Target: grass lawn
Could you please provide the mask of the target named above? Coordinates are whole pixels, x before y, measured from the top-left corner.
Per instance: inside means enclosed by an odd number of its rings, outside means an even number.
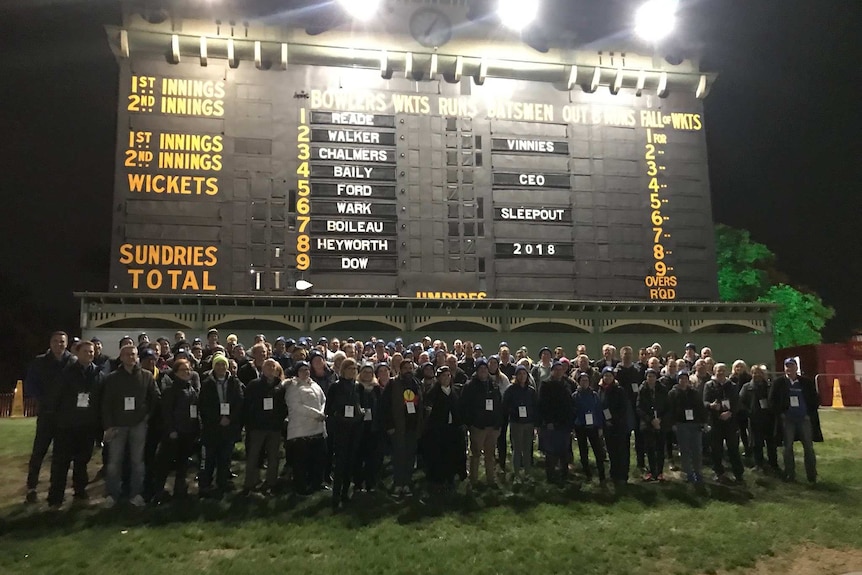
[[[325,494],[301,500],[287,496],[268,501],[248,501],[238,497],[221,501],[192,501],[141,510],[120,506],[107,512],[95,505],[81,508],[68,504],[59,512],[48,511],[44,501],[48,474],[44,466],[39,505],[23,505],[26,464],[34,429],[34,420],[0,420],[0,573],[7,575],[22,573],[81,574],[229,573],[233,575],[272,573],[462,573],[472,575],[499,573],[551,574],[650,573],[686,574],[715,572],[821,574],[862,570],[862,410],[826,411],[821,414],[826,443],[817,445],[820,482],[813,487],[803,483],[789,485],[748,472],[746,488],[709,485],[700,493],[680,482],[629,486],[625,493],[603,491],[595,484],[547,489],[540,480],[535,489],[515,494],[509,491],[468,496],[462,488],[451,500],[417,499],[398,504],[383,494],[357,496],[347,511],[333,516]],[[803,478],[801,448],[797,446],[797,465]],[[101,495],[101,485],[91,487],[92,495]]]

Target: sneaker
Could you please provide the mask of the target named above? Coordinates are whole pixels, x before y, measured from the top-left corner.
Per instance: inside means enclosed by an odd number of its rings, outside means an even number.
[[[141,508],[145,506],[146,502],[145,501],[141,495],[137,495],[130,499],[129,503],[133,506],[137,508]]]
[[[111,496],[109,496],[105,498],[105,500],[102,506],[106,509],[110,509],[116,506],[116,500]]]
[[[645,482],[651,482],[655,480],[652,474],[650,473],[645,473],[642,477],[642,481]]]
[[[664,474],[659,474],[657,478],[657,481],[661,482],[665,482],[666,480],[666,476],[665,478]]]
[[[25,499],[26,503],[37,503],[38,501],[37,491],[34,489],[28,489]]]

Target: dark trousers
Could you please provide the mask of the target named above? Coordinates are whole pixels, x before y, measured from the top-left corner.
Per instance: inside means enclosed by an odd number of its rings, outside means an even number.
[[[156,460],[157,453],[159,446],[162,441],[162,427],[161,422],[157,422],[154,426],[151,422],[148,426],[146,440],[144,448],[144,464],[145,468],[144,479],[144,497],[148,498],[160,492],[158,485],[157,475],[159,470]]]
[[[438,485],[452,485],[457,477],[464,480],[467,476],[466,465],[466,444],[465,437],[459,426],[453,425],[448,425],[440,427],[428,429],[423,440],[424,461],[426,478],[430,483]]]
[[[639,469],[645,469],[646,455],[645,433],[638,428],[634,430],[634,440],[636,455],[636,462]]]
[[[605,440],[607,448],[610,467],[609,474],[613,481],[627,482],[630,470],[630,433],[605,433]]]
[[[593,427],[575,427],[575,433],[577,440],[582,469],[588,480],[592,478],[592,474],[589,463],[589,448],[592,447],[596,462],[599,480],[605,480],[605,462],[606,456],[603,442],[598,429]]]
[[[775,429],[775,420],[771,417],[750,418],[750,453],[754,456],[755,465],[759,467],[763,467],[765,462],[763,448],[766,444],[766,460],[773,469],[778,469],[777,448],[777,443]]]
[[[747,414],[739,414],[737,417],[739,431],[743,454],[747,457],[751,455],[750,448],[749,423],[749,418]]]
[[[713,425],[709,434],[710,438],[710,451],[712,459],[714,472],[719,476],[725,473],[725,469],[723,462],[723,455],[725,445],[733,473],[738,478],[743,477],[744,469],[739,450],[739,433],[735,422],[730,420],[726,422],[717,422]]]
[[[642,431],[647,456],[649,473],[656,478],[663,472],[666,444],[666,432],[661,430],[650,429]]]
[[[380,443],[379,433],[371,429],[371,424],[363,424],[358,447],[358,452],[355,462],[353,474],[353,482],[356,488],[372,489],[376,487],[383,458]]]
[[[203,444],[203,451],[205,455],[203,472],[200,479],[199,486],[202,491],[211,488],[213,484],[213,477],[215,474],[215,481],[219,490],[226,491],[230,477],[230,470],[231,458],[234,447],[234,443],[231,439],[225,438],[220,438],[205,441]]]
[[[326,455],[326,442],[323,434],[311,437],[296,438],[288,441],[287,444],[291,454],[293,490],[298,494],[309,494],[320,489],[323,483],[323,472]]]
[[[60,505],[63,501],[69,467],[73,465],[73,486],[75,494],[85,493],[89,480],[87,469],[87,465],[91,458],[96,434],[95,429],[81,428],[71,428],[60,431],[54,441],[51,470],[50,485],[48,496],[48,503]]]
[[[171,472],[175,473],[174,496],[185,496],[189,490],[186,478],[189,466],[189,457],[193,454],[196,442],[197,435],[192,433],[180,433],[175,440],[165,436],[159,445],[155,461],[156,471],[154,477],[154,494],[158,494],[164,491],[167,479]]]
[[[280,457],[281,439],[281,432],[265,430],[254,429],[247,432],[246,474],[244,488],[249,491],[257,486],[260,476],[260,461],[261,453],[266,450],[267,469],[265,481],[266,487],[271,489],[275,487],[278,477],[278,470]]]
[[[38,486],[39,475],[43,461],[54,438],[55,434],[55,423],[53,415],[46,414],[38,416],[36,426],[36,432],[28,467],[27,486],[28,489],[34,489]]]
[[[507,459],[508,445],[507,446],[508,426],[508,422],[504,421],[497,440],[497,462],[502,470],[505,471]]]
[[[397,431],[390,436],[392,444],[392,452],[393,482],[395,487],[408,487],[412,481],[412,477],[415,466],[418,440],[417,432],[413,431]]]
[[[361,436],[360,427],[353,425],[335,425],[333,437],[333,478],[332,491],[333,499],[347,500],[352,474],[356,464]]]
[[[674,460],[673,449],[677,442],[676,439],[676,432],[671,430],[665,433],[666,457],[672,464]]]

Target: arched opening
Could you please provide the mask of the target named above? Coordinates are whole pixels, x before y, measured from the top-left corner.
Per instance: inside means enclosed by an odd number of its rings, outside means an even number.
[[[319,333],[327,332],[325,333],[341,334],[346,337],[360,333],[391,332],[398,331],[398,328],[386,323],[370,320],[356,319],[354,320],[347,320],[339,321],[319,327],[314,332]]]
[[[463,321],[454,320],[450,321],[434,322],[414,329],[431,332],[454,332],[452,333],[467,332],[494,333],[498,331],[494,328],[486,325],[468,321]]]
[[[604,332],[608,334],[633,334],[637,335],[648,334],[666,334],[678,333],[675,331],[665,326],[642,323],[635,323],[633,324],[628,324],[611,328]]]
[[[98,329],[147,329],[151,330],[162,329],[169,329],[173,330],[180,329],[188,329],[187,325],[174,321],[158,318],[153,318],[143,317],[141,318],[126,318],[109,322],[105,324],[98,326]]]
[[[728,323],[718,324],[708,325],[700,329],[696,329],[692,330],[692,333],[716,334],[757,334],[762,333],[748,325],[744,325]]]
[[[215,324],[211,327],[233,331],[241,331],[245,330],[259,332],[291,330],[296,330],[297,328],[290,324],[267,319],[242,319],[240,320],[234,320]]]
[[[590,332],[582,328],[566,324],[555,322],[545,322],[541,323],[533,323],[521,326],[511,330],[514,333],[562,333],[583,334]]]

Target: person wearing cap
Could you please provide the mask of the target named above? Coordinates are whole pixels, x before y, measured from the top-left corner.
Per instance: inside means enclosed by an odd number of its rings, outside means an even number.
[[[462,396],[463,420],[469,431],[470,439],[470,468],[469,475],[471,483],[474,487],[478,484],[480,460],[484,459],[487,486],[496,487],[495,466],[495,450],[504,418],[502,395],[497,379],[491,377],[487,360],[481,357],[475,363],[476,371],[473,377],[465,387]]]
[[[577,388],[572,395],[572,404],[574,416],[574,430],[577,441],[582,469],[588,482],[592,480],[592,473],[589,461],[589,448],[591,447],[594,454],[599,482],[603,484],[605,480],[605,461],[606,457],[602,432],[604,420],[599,394],[592,388],[589,374],[584,372],[576,373]],[[614,370],[609,365],[603,369]]]
[[[190,458],[193,453],[200,429],[198,406],[198,392],[191,384],[192,369],[189,361],[180,359],[175,362],[171,375],[172,382],[161,395],[160,410],[163,420],[161,441],[156,454],[152,490],[157,502],[162,503],[169,499],[164,485],[172,471],[175,475],[173,498],[182,498],[188,496],[188,487],[186,479]]]
[[[528,369],[522,365],[517,365],[515,369],[515,374],[511,384],[505,391],[503,395],[503,408],[509,425],[512,445],[513,481],[521,482],[527,479],[532,465],[533,439],[538,421],[538,395],[534,387],[530,385],[530,378]]]
[[[285,399],[285,385],[277,376],[278,363],[274,360],[268,359],[263,362],[260,376],[246,384],[242,418],[247,436],[244,494],[249,495],[259,482],[260,460],[261,452],[265,450],[267,461],[266,477],[264,485],[264,493],[269,494],[275,488],[278,475],[283,424],[287,415],[287,405]]]
[[[423,459],[427,479],[433,492],[450,492],[454,490],[456,477],[461,480],[467,477],[465,428],[461,419],[460,393],[452,387],[452,375],[449,366],[442,366],[437,368],[433,385],[425,397],[426,423],[423,438]]]
[[[382,392],[375,375],[375,365],[369,362],[365,362],[360,367],[357,381],[361,387],[359,398],[359,404],[363,412],[358,449],[352,474],[352,478],[355,492],[361,491],[372,492],[376,489],[380,470],[382,466],[383,453],[380,438],[380,403]],[[382,365],[388,368],[385,363],[379,363],[378,366]]]
[[[387,352],[386,344],[381,340],[379,340],[375,343],[374,354],[371,359],[375,363],[385,362],[389,362],[389,355]]]
[[[685,344],[685,350],[682,358],[686,363],[688,367],[687,369],[689,370],[693,369],[695,362],[700,359],[699,355],[697,351],[697,346],[693,343],[689,342]]]
[[[332,436],[333,456],[332,510],[338,510],[340,506],[347,504],[349,500],[349,488],[356,465],[360,440],[362,436],[361,427],[364,417],[364,411],[360,404],[360,399],[363,393],[362,385],[357,382],[357,364],[354,359],[348,358],[342,362],[340,376],[326,393],[325,413],[327,417],[327,433]]]
[[[500,390],[502,396],[511,384],[511,379],[502,372],[500,368],[500,359],[498,355],[491,355],[488,359],[488,365],[489,375],[497,384]],[[497,441],[497,453],[496,460],[501,470],[505,475],[508,452],[508,421],[504,415],[500,432]]]
[[[777,457],[776,426],[776,420],[775,415],[768,405],[768,400],[771,383],[767,378],[765,365],[753,365],[751,369],[751,381],[745,382],[740,391],[740,407],[747,413],[750,430],[749,450],[753,458],[756,469],[764,473],[777,473],[779,469]],[[765,461],[763,449],[766,444],[767,458]]]
[[[615,377],[619,372],[619,366],[616,371],[603,369],[599,394],[604,422],[604,432],[605,442],[608,454],[610,479],[618,486],[622,486],[628,482],[630,470],[631,433],[633,422],[633,409],[625,391],[619,384]]]
[[[550,378],[544,381],[538,392],[540,449],[545,453],[545,464],[546,478],[549,483],[564,482],[568,477],[568,465],[572,456],[571,436],[572,430],[572,391],[564,378],[565,368],[562,362],[554,361],[551,365]]]
[[[724,452],[725,447],[737,483],[743,483],[744,468],[739,451],[739,440],[738,419],[736,415],[740,409],[739,396],[736,388],[727,376],[727,366],[722,363],[717,363],[714,369],[714,377],[705,384],[703,391],[703,401],[709,412],[709,423],[711,428],[709,433],[710,451],[716,481],[725,481]]]
[[[386,388],[390,381],[392,371],[387,363],[377,363],[374,367],[374,373],[378,386],[381,390],[381,392]]]
[[[107,496],[104,504],[105,508],[113,508],[120,496],[123,465],[128,458],[130,465],[130,503],[136,507],[145,506],[143,492],[145,471],[144,466],[144,450],[149,420],[159,405],[160,393],[151,373],[141,369],[137,361],[137,347],[130,342],[121,349],[119,357],[122,367],[105,378],[101,406],[101,419],[104,430],[104,440],[109,446],[106,480]]]
[[[531,375],[534,382],[535,382],[538,392],[541,392],[541,385],[551,377],[552,365],[552,354],[550,349],[546,346],[540,349],[539,354],[539,362],[533,367]]]
[[[416,373],[416,377],[420,382],[420,384],[423,394],[427,394],[436,382],[435,367],[432,362],[428,361],[422,363]]]
[[[199,483],[199,491],[202,497],[214,496],[219,497],[230,489],[230,463],[235,443],[241,440],[243,401],[244,394],[241,382],[229,372],[229,361],[224,354],[215,354],[212,359],[212,370],[202,383],[199,399],[199,406],[201,426],[201,441],[203,446],[204,464]],[[215,487],[212,483],[215,474]]]
[[[386,386],[381,397],[381,427],[389,436],[392,448],[393,494],[397,497],[411,495],[412,474],[415,466],[418,443],[424,428],[424,405],[420,386],[413,374],[413,363],[405,358],[399,365],[399,375]]]
[[[707,411],[700,394],[690,383],[690,376],[688,372],[683,370],[678,373],[677,383],[668,393],[668,401],[667,416],[675,428],[679,449],[682,468],[689,483],[698,484],[702,482],[701,472],[703,453],[702,441],[703,437],[702,429],[707,419]]]
[[[310,368],[308,362],[300,361],[295,365],[296,377],[286,383],[286,401],[289,415],[287,427],[287,439],[286,448],[289,452],[292,465],[292,481],[294,492],[299,495],[305,496],[323,488],[323,465],[326,454],[326,435],[325,416],[326,397],[319,385],[310,376]]]
[[[86,489],[89,482],[87,464],[91,458],[94,445],[101,433],[99,408],[103,384],[103,375],[93,363],[95,345],[90,341],[80,341],[75,350],[76,361],[66,366],[60,376],[56,392],[49,399],[51,406],[45,408],[55,415],[56,435],[54,441],[48,499],[49,506],[59,507],[63,502],[69,468],[73,465],[73,477],[74,499],[79,500],[89,499]]]
[[[644,443],[649,467],[647,472],[642,476],[643,481],[665,481],[664,475],[665,437],[670,420],[666,417],[667,407],[667,390],[662,384],[658,383],[658,372],[652,368],[648,368],[645,373],[645,379],[638,393],[637,406],[637,412],[639,423],[644,439]]]
[[[769,394],[768,405],[772,411],[778,418],[779,431],[783,442],[784,478],[788,481],[796,481],[796,469],[793,445],[796,440],[802,443],[804,456],[804,465],[808,481],[813,484],[817,482],[816,458],[813,443],[823,441],[818,412],[820,401],[815,383],[809,378],[799,374],[798,365],[795,359],[789,358],[784,361],[784,373],[773,381]]]
[[[205,346],[202,346],[202,359],[207,359],[214,353],[216,348],[219,344],[219,334],[218,329],[212,328],[207,331],[207,341]]]

